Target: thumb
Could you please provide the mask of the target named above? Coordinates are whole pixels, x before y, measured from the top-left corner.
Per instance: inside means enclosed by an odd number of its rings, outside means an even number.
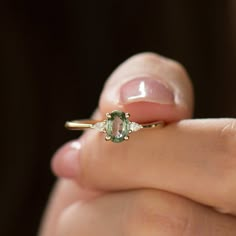
[[[119,109],[123,111],[128,112],[132,115],[132,120],[138,121],[142,123],[159,120],[163,120],[166,122],[171,122],[186,118],[190,118],[192,116],[193,104],[192,85],[183,67],[178,63],[174,61],[152,53],[142,53],[132,57],[120,65],[114,72],[107,81],[102,92],[99,104],[99,110],[102,117],[108,112]]]
[[[95,114],[96,119],[104,119],[106,113],[115,110],[122,110],[131,114],[132,121],[143,123],[160,120],[167,122],[172,122],[191,117],[193,108],[193,99],[191,82],[182,66],[178,63],[171,60],[152,53],[142,53],[132,57],[119,66],[110,77],[107,81],[102,92],[99,104],[99,108]],[[81,141],[71,142],[63,146],[55,155],[52,162],[52,167],[55,174],[62,177],[75,179],[81,183],[88,179],[92,176],[93,181],[103,181],[106,171],[116,164],[109,157],[112,152],[113,146],[105,142],[100,133],[90,130],[82,136]],[[127,150],[130,141],[124,145]],[[103,177],[100,173],[104,173]]]

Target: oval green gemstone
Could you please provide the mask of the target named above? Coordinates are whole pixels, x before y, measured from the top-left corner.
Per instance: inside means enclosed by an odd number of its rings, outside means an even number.
[[[129,120],[125,117],[125,113],[120,111],[114,111],[110,113],[110,115],[111,117],[107,119],[106,126],[106,131],[107,135],[111,137],[111,141],[117,143],[124,141],[124,137],[128,136],[129,132]]]

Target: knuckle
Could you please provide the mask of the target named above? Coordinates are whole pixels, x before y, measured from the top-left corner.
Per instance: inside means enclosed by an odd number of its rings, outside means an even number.
[[[188,224],[188,221],[184,217],[180,216],[173,216],[172,212],[166,213],[162,213],[160,209],[161,208],[157,206],[156,201],[150,199],[146,193],[144,197],[142,193],[133,202],[128,215],[125,227],[126,229],[126,233],[125,235],[129,236],[133,236],[133,235],[137,236],[150,235],[155,235],[159,233],[167,232],[172,235],[183,235]]]
[[[234,119],[227,119],[225,123],[220,129],[219,131],[219,135],[218,146],[220,146],[222,154],[222,159],[224,163],[224,168],[226,172],[226,173],[233,168],[235,171],[236,165],[236,151],[235,147],[236,137],[236,120]]]
[[[222,141],[226,144],[231,144],[231,141],[234,141],[236,137],[236,120],[234,119],[226,119],[226,121],[224,125],[220,128],[219,136],[221,140]],[[228,145],[227,146],[228,148]]]
[[[221,154],[222,163],[221,170],[221,180],[219,185],[219,207],[223,213],[224,212],[231,213],[232,211],[236,212],[236,206],[235,202],[236,194],[235,190],[236,188],[236,150],[235,146],[236,138],[236,119],[227,119],[225,123],[221,128],[219,132],[219,143]]]

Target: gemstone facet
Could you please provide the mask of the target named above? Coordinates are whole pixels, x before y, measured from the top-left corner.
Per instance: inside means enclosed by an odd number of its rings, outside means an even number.
[[[93,128],[101,132],[103,132],[105,128],[106,122],[104,121],[102,122],[98,122],[93,125]]]
[[[133,132],[137,131],[143,128],[143,126],[139,124],[134,122],[130,122],[130,130]]]
[[[130,128],[129,129],[130,123],[126,116],[124,112],[118,111],[114,111],[108,114],[111,116],[107,116],[107,119],[105,127],[107,135],[107,137],[110,137],[110,140],[113,142],[118,143],[128,139],[128,136]]]

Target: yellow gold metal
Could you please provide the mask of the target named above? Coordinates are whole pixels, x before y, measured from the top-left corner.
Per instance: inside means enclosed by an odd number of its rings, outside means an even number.
[[[65,127],[70,130],[81,130],[89,128],[92,128],[95,123],[97,123],[97,121],[93,120],[75,120],[71,121],[67,121],[65,124]]]
[[[125,113],[125,117],[128,118],[130,117],[130,114],[129,113]]]
[[[78,120],[68,121],[65,123],[65,127],[70,130],[75,130],[94,129],[100,132],[106,133],[105,134],[105,140],[107,141],[111,141],[114,143],[118,143],[129,140],[129,135],[130,133],[138,131],[142,129],[162,127],[165,125],[164,121],[156,121],[156,122],[140,124],[129,120],[130,114],[117,110],[115,110],[110,113],[106,113],[106,119],[104,120],[99,121],[95,120]]]
[[[70,130],[83,130],[89,128],[93,128],[93,125],[98,122],[102,122],[101,121],[91,120],[75,120],[71,121],[67,121],[65,124],[65,128],[66,128]],[[165,123],[164,121],[156,121],[158,122],[149,123],[145,123],[140,125],[144,128],[153,128],[162,127],[166,124]],[[130,129],[129,133],[133,132]],[[104,129],[103,132],[106,132]]]
[[[112,118],[111,117],[110,113],[106,113],[106,117],[108,118]]]
[[[140,124],[144,127],[142,128],[153,128],[162,127],[166,124],[165,123],[164,121],[160,121],[156,122],[143,124]]]
[[[110,141],[111,139],[111,137],[110,136],[106,136],[105,139],[106,141]]]
[[[158,121],[150,123],[140,124],[133,122],[129,120],[130,115],[129,113],[125,113],[121,111],[115,110],[117,111],[113,111],[110,113],[106,113],[106,119],[101,121],[91,120],[80,120],[68,121],[65,123],[65,127],[70,130],[77,130],[92,129],[96,129],[97,131],[105,133],[105,140],[107,141],[111,141],[115,143],[119,143],[125,140],[129,140],[129,136],[128,135],[133,132],[135,132],[142,129],[151,128],[163,127],[165,125],[164,121]]]

